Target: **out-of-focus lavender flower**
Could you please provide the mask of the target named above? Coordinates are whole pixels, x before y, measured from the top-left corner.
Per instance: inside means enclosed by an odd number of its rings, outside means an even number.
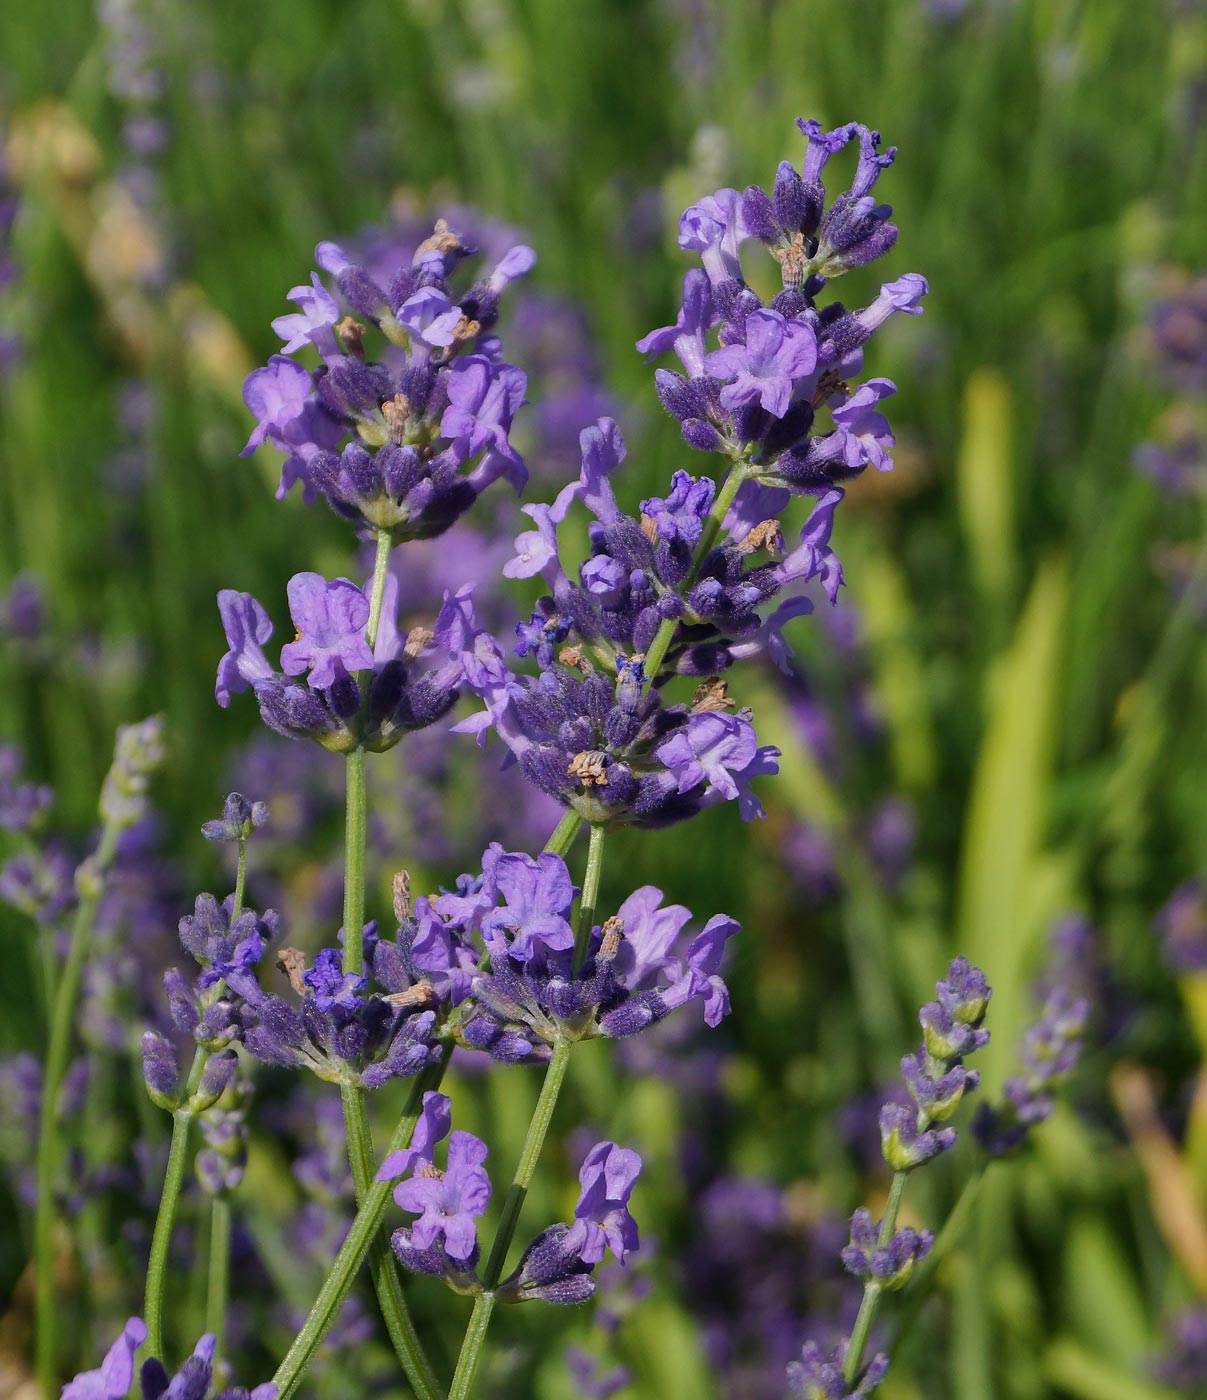
[[[75,903],[74,863],[69,853],[58,844],[51,844],[42,850],[14,855],[0,869],[0,898],[28,917],[43,925],[54,925]]]
[[[0,744],[0,829],[27,832],[38,826],[54,799],[53,790],[47,786],[20,782],[23,759],[20,749],[8,744]]]
[[[36,577],[28,574],[20,574],[12,580],[7,593],[0,598],[0,639],[26,643],[37,641],[42,635],[46,626],[46,602],[44,590]],[[3,368],[3,351],[0,347],[0,373]]]
[[[138,723],[118,727],[113,763],[103,783],[100,798],[100,815],[105,822],[119,828],[131,828],[144,817],[148,808],[150,780],[165,758],[164,723],[161,717],[153,716]]]
[[[1021,1054],[1024,1074],[1006,1079],[1002,1101],[999,1105],[981,1104],[972,1129],[985,1151],[994,1156],[1004,1155],[1018,1147],[1026,1140],[1031,1128],[1049,1117],[1054,1107],[1053,1092],[1073,1070],[1082,1048],[1081,1038],[1089,1012],[1088,1002],[1072,995],[1065,989],[1057,986],[1050,994],[1040,1019],[1025,1032]]]
[[[1160,372],[1173,388],[1194,393],[1207,387],[1207,272],[1191,280],[1178,291],[1156,305],[1152,313],[1150,332]]]
[[[222,818],[205,822],[201,828],[203,836],[211,842],[236,843],[247,841],[251,835],[268,821],[269,811],[267,804],[261,801],[250,802],[242,793],[232,792],[225,798]]]
[[[1176,1313],[1165,1320],[1162,1352],[1152,1360],[1151,1369],[1159,1380],[1188,1396],[1198,1394],[1207,1383],[1207,1311],[1200,1307],[1190,1307]]]
[[[495,846],[483,858],[483,878],[473,898],[480,900],[478,918],[490,960],[489,972],[478,970],[468,986],[472,1001],[457,1025],[458,1042],[507,1062],[546,1060],[556,1038],[627,1037],[638,1033],[690,1001],[701,1001],[706,1024],[715,1027],[730,1010],[728,991],[719,973],[726,942],[740,928],[734,920],[718,914],[693,938],[683,932],[692,914],[682,906],[662,906],[662,892],[651,886],[640,887],[620,906],[615,916],[591,932],[580,968],[575,966],[569,925],[560,930],[561,912],[551,914],[558,932],[555,940],[541,942],[506,923],[506,911],[493,908],[501,892],[497,873],[506,869],[509,857]],[[568,908],[571,885],[565,866],[554,880],[551,863],[561,858],[544,855],[559,909]],[[449,896],[433,901],[436,909],[452,910]]]
[[[1171,443],[1144,442],[1138,445],[1133,454],[1133,464],[1140,473],[1148,477],[1164,490],[1175,496],[1186,497],[1207,491],[1207,445],[1197,433],[1192,431],[1183,433]]]
[[[632,1381],[633,1375],[630,1369],[622,1365],[608,1366],[590,1353],[579,1347],[568,1347],[566,1353],[567,1365],[577,1394],[587,1400],[608,1400]]]
[[[246,1081],[230,1087],[235,1065],[223,1072],[225,1080],[206,1108],[200,1111],[200,1121],[204,1145],[194,1158],[197,1176],[202,1189],[211,1196],[224,1196],[237,1189],[242,1181],[246,1165],[249,1134],[247,1115],[252,1092],[252,1085]],[[232,1089],[221,1107],[215,1106],[222,1092],[228,1088]]]
[[[848,1271],[865,1282],[874,1282],[886,1291],[900,1288],[908,1281],[916,1263],[928,1253],[933,1243],[933,1235],[928,1231],[917,1232],[908,1227],[896,1231],[885,1245],[879,1243],[880,1226],[866,1209],[860,1208],[852,1215],[850,1243],[842,1252],[842,1260]]]
[[[814,1342],[807,1342],[802,1350],[800,1361],[792,1363],[788,1369],[788,1382],[791,1395],[810,1400],[862,1400],[878,1387],[888,1369],[888,1356],[878,1354],[863,1371],[854,1389],[848,1390],[843,1374],[845,1348],[841,1346],[827,1355]]]
[[[1194,878],[1178,886],[1154,918],[1153,927],[1159,939],[1166,962],[1176,974],[1195,974],[1207,971],[1207,904],[1202,883]]]

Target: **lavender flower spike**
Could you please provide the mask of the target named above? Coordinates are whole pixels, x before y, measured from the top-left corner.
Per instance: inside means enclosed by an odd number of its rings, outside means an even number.
[[[864,1400],[879,1384],[888,1370],[888,1356],[877,1355],[865,1370],[854,1389],[849,1391],[843,1377],[843,1365],[846,1350],[845,1343],[827,1356],[814,1342],[807,1342],[802,1350],[801,1360],[788,1366],[788,1382],[791,1395],[808,1400]]]

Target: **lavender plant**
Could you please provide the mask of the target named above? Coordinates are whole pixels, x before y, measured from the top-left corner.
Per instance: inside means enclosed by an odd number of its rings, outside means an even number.
[[[367,582],[296,573],[285,588],[296,636],[270,661],[271,618],[251,594],[224,589],[217,600],[228,647],[216,674],[219,705],[250,689],[268,728],[346,757],[343,920],[336,941],[310,955],[282,943],[278,916],[246,905],[247,842],[268,817],[265,806],[233,792],[203,835],[238,848],[235,890],[225,900],[203,893],[179,933],[199,972],[164,979],[172,1026],[194,1049],[186,1075],[166,1034],[149,1029],[142,1044],[147,1091],[173,1118],[172,1141],[147,1272],[145,1322],[132,1318],[100,1371],[78,1376],[65,1394],[124,1394],[144,1338],[143,1394],[205,1397],[227,1317],[231,1196],[242,1180],[251,1097],[247,1059],[339,1085],[357,1213],[304,1324],[260,1399],[292,1396],[367,1255],[386,1328],[413,1393],[425,1400],[445,1394],[410,1314],[399,1266],[474,1300],[447,1397],[464,1400],[477,1390],[492,1315],[497,1304],[582,1302],[607,1252],[622,1264],[641,1244],[630,1202],[643,1162],[633,1149],[604,1140],[585,1151],[572,1220],[542,1227],[507,1265],[575,1046],[593,1038],[631,1039],[678,1012],[716,1027],[731,1009],[721,966],[737,921],[716,913],[691,933],[692,912],[644,884],[610,910],[600,902],[604,848],[612,832],[676,825],[731,800],[746,820],[764,815],[753,783],[777,773],[778,748],[759,742],[752,713],[730,697],[725,671],[764,656],[785,666],[793,653],[784,628],[813,607],[803,589],[815,579],[833,604],[844,576],[830,542],[844,487],[869,465],[887,471],[894,439],[881,406],[895,388],[883,377],[860,381],[865,343],[893,313],[918,314],[927,283],[914,273],[885,284],[866,308],[824,300],[832,280],[887,253],[898,233],[871,191],[894,156],[867,127],[803,122],[803,165],[780,164],[771,191],[722,189],[685,212],[678,241],[704,265],[686,274],[677,322],[637,342],[650,358],[673,350],[685,373],[657,369],[654,386],[690,448],[721,459],[716,478],[677,470],[665,491],[626,511],[616,495],[627,450],[616,422],[606,415],[580,432],[581,472],[548,504],[534,504],[502,576],[541,579],[548,591],[515,630],[514,666],[496,632],[480,623],[474,584],[448,590],[431,624],[402,629],[394,547],[441,536],[501,477],[520,490],[528,473],[510,435],[527,387],[524,371],[505,362],[495,328],[506,287],[533,267],[534,253],[521,244],[461,291],[455,274],[473,250],[442,220],[389,277],[375,275],[331,242],[318,245],[319,272],[288,294],[299,310],[273,322],[284,349],[247,378],[243,397],[258,419],[246,451],[268,442],[285,456],[278,496],[298,485],[307,504],[323,498],[375,551]],[[395,875],[392,936],[366,917],[367,757],[445,719],[463,694],[484,706],[452,726],[485,744],[492,730],[526,781],[565,812],[537,856],[494,842],[452,888],[413,897],[408,873]],[[985,1043],[985,975],[958,958],[921,1014],[924,1045],[901,1063],[911,1104],[886,1103],[879,1124],[893,1183],[881,1221],[857,1210],[842,1262],[865,1286],[848,1342],[828,1356],[810,1342],[788,1379],[795,1392],[829,1399],[870,1393],[888,1361],[862,1362],[882,1293],[904,1285],[932,1238],[896,1224],[908,1175],[955,1143],[948,1120],[978,1080],[963,1059]],[[492,1195],[488,1143],[453,1124],[453,1103],[439,1088],[454,1046],[505,1066],[543,1064],[544,1080],[489,1248],[477,1236]],[[166,1371],[164,1309],[167,1264],[194,1119],[205,1138],[194,1169],[211,1205],[207,1333],[174,1381]],[[373,1142],[365,1097],[400,1078],[411,1092],[381,1161]],[[757,241],[779,267],[782,288],[767,305],[743,279],[739,249]],[[568,570],[563,525],[577,501],[590,512],[588,557]],[[786,549],[779,517],[794,495],[815,500],[796,547]],[[829,199],[822,176],[850,145],[859,152],[849,188]],[[1034,1119],[1050,1061],[1034,1046],[1026,1109]],[[6,807],[32,822],[41,800],[10,779]],[[582,825],[590,829],[580,886],[567,861]],[[285,985],[267,990],[263,970],[270,945]],[[389,1198],[411,1220],[381,1235]],[[678,678],[695,678],[690,700],[672,696]]]

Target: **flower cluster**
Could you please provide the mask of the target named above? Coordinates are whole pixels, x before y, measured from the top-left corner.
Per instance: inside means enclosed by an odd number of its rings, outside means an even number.
[[[472,1004],[457,1031],[460,1041],[508,1063],[547,1059],[555,1039],[624,1038],[638,1033],[694,999],[702,1003],[705,1023],[715,1027],[730,1010],[729,995],[719,971],[727,940],[740,926],[726,915],[715,915],[695,937],[683,934],[692,913],[682,905],[662,905],[662,892],[651,885],[638,888],[601,927],[593,928],[580,958],[576,958],[575,935],[567,919],[574,893],[568,870],[558,856],[530,857],[493,848],[484,862],[482,933],[491,967],[472,978]]]
[[[266,725],[290,738],[312,738],[331,750],[346,751],[360,744],[379,752],[395,745],[404,733],[430,725],[447,713],[457,699],[463,668],[453,658],[415,676],[415,664],[437,644],[447,648],[455,609],[447,601],[434,630],[414,627],[405,637],[398,629],[398,588],[393,575],[386,575],[375,633],[370,634],[371,599],[346,578],[330,581],[310,572],[293,576],[286,591],[297,637],[281,649],[279,672],[263,653],[274,627],[264,608],[251,595],[223,589],[217,599],[229,649],[219,663],[215,692],[219,705],[228,706],[232,693],[253,689]]]
[[[555,615],[531,625],[541,638],[535,647],[541,670],[536,678],[512,673],[495,638],[476,627],[469,599],[462,594],[460,638],[466,684],[484,700],[487,708],[454,727],[484,740],[490,728],[500,736],[530,783],[597,825],[666,826],[722,801],[737,800],[744,819],[762,815],[762,808],[750,785],[754,778],[777,772],[778,748],[759,745],[749,712],[729,713],[733,705],[720,681],[703,684],[690,704],[664,704],[659,690],[647,687],[640,659],[618,655],[598,670],[582,647],[569,647],[553,659],[551,636],[566,635]]]
[[[245,843],[253,833],[267,822],[269,814],[267,804],[261,801],[251,802],[238,791],[229,794],[225,801],[221,818],[205,822],[202,827],[202,834],[207,840],[217,843]]]
[[[4,744],[0,746],[0,829],[17,832],[29,832],[38,827],[53,802],[53,790],[46,786],[20,781],[24,757],[14,745]]]
[[[469,1132],[451,1130],[451,1104],[446,1095],[426,1092],[410,1148],[388,1155],[377,1173],[378,1181],[402,1179],[393,1191],[396,1205],[417,1217],[411,1225],[395,1231],[391,1243],[400,1261],[410,1270],[439,1277],[458,1292],[474,1294],[484,1291],[476,1267],[480,1257],[476,1223],[488,1206],[492,1187],[484,1165],[489,1152],[486,1144]],[[572,1223],[552,1225],[531,1240],[514,1273],[492,1290],[499,1301],[515,1303],[534,1299],[563,1304],[583,1301],[595,1291],[591,1273],[610,1250],[620,1262],[639,1247],[638,1229],[627,1205],[642,1165],[637,1153],[605,1141],[590,1149],[579,1173],[580,1191]],[[435,1166],[435,1148],[448,1137],[446,1167]]]
[[[366,1089],[378,1088],[395,1078],[414,1075],[441,1055],[436,1041],[437,1019],[431,985],[423,980],[411,987],[382,993],[370,990],[366,977],[344,972],[339,949],[322,948],[309,968],[298,950],[286,948],[279,953],[277,962],[301,1000],[298,1008],[276,995],[259,993],[252,1009],[255,1023],[247,1029],[244,1042],[249,1052],[265,1063],[309,1070],[322,1079],[338,1083],[350,1077]],[[366,943],[375,939],[375,924],[366,927]]]
[[[80,1373],[64,1386],[60,1400],[125,1400],[134,1379],[134,1356],[147,1338],[147,1328],[141,1319],[135,1317],[128,1320],[121,1334],[109,1349],[99,1369]],[[170,1376],[161,1360],[151,1357],[143,1362],[140,1373],[141,1400],[207,1400],[212,1384],[216,1338],[206,1333],[197,1343],[192,1353],[175,1376]],[[277,1389],[274,1384],[262,1384],[250,1391],[240,1386],[225,1388],[212,1400],[275,1400]]]
[[[788,1369],[788,1381],[791,1394],[807,1400],[862,1400],[878,1387],[888,1368],[888,1357],[878,1354],[864,1371],[854,1389],[849,1390],[843,1375],[843,1365],[847,1348],[843,1343],[828,1355],[813,1342],[807,1342],[802,1350],[801,1360],[790,1365]]]
[[[1032,1126],[1047,1119],[1054,1108],[1052,1093],[1074,1068],[1082,1048],[1081,1038],[1089,1013],[1089,1004],[1084,998],[1072,996],[1064,987],[1056,987],[1049,994],[1040,1019],[1025,1032],[1021,1053],[1023,1074],[1005,1080],[1001,1105],[981,1104],[972,1129],[985,1151],[997,1157],[1015,1149],[1025,1141]]]
[[[752,478],[781,492],[774,514],[788,492],[820,493],[872,466],[887,471],[894,439],[879,404],[896,390],[889,380],[874,377],[853,388],[850,382],[861,371],[864,343],[894,313],[918,314],[928,284],[915,273],[885,284],[870,306],[851,313],[838,301],[819,309],[815,302],[830,280],[889,251],[898,236],[888,207],[871,194],[880,174],[895,158],[895,147],[881,153],[879,133],[853,122],[826,132],[816,120],[797,120],[807,144],[800,172],[789,161],[779,165],[771,194],[758,187],[722,189],[688,209],[679,223],[679,247],[699,254],[704,268],[687,273],[677,323],[646,335],[637,348],[653,357],[673,350],[686,373],[659,370],[655,379],[662,404],[680,422],[685,442],[699,450],[724,453],[748,464]],[[783,289],[767,307],[744,281],[739,256],[743,242],[760,241],[780,266]],[[823,175],[830,159],[855,141],[860,155],[851,185],[827,204]],[[829,416],[829,432],[813,431],[822,412]],[[708,348],[715,329],[717,348]]]
[[[936,984],[936,999],[923,1007],[919,1015],[925,1041],[919,1051],[902,1059],[902,1069],[913,1106],[889,1102],[880,1111],[880,1129],[885,1160],[894,1172],[909,1171],[954,1146],[957,1134],[954,1128],[942,1125],[956,1112],[966,1092],[975,1090],[980,1078],[976,1071],[965,1070],[963,1058],[987,1044],[990,1032],[981,1028],[991,994],[983,973],[962,957],[952,961],[947,977]]]
[[[933,1235],[927,1230],[918,1232],[907,1226],[893,1233],[882,1244],[880,1239],[881,1224],[874,1221],[868,1209],[860,1208],[852,1215],[849,1244],[842,1252],[842,1261],[848,1271],[866,1283],[873,1282],[882,1290],[895,1290],[905,1285],[913,1271],[915,1264],[928,1253],[933,1243]]]
[[[525,400],[526,374],[501,359],[499,338],[493,333],[504,289],[532,268],[536,255],[523,244],[510,249],[487,276],[462,294],[454,293],[449,278],[471,251],[444,221],[440,221],[384,286],[333,242],[319,243],[315,259],[338,289],[334,296],[317,272],[288,294],[299,310],[272,322],[284,342],[282,352],[247,378],[243,398],[258,420],[244,453],[268,441],[285,455],[278,496],[299,481],[308,504],[323,494],[333,509],[368,533],[388,532],[393,542],[442,534],[499,476],[521,489],[528,473],[508,437],[513,419]],[[369,324],[382,333],[386,342],[381,360],[368,359],[365,344]],[[309,345],[317,351],[321,366],[313,372],[290,357]]]

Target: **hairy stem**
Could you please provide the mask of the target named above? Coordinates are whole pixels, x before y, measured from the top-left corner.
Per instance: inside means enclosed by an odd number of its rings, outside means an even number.
[[[531,1184],[552,1118],[568,1064],[572,1042],[560,1036],[556,1040],[514,1177],[504,1202],[503,1211],[483,1277],[485,1292],[476,1299],[461,1349],[449,1394],[449,1400],[468,1400],[477,1372],[495,1300],[493,1290],[499,1281],[526,1196]]]
[[[173,1128],[169,1155],[147,1268],[144,1313],[147,1330],[147,1354],[162,1360],[164,1356],[162,1320],[162,1306],[168,1256],[175,1213],[181,1189],[186,1162],[187,1142],[192,1116],[186,1105],[176,1110],[173,1116]]]
[[[58,1101],[69,1062],[71,1035],[94,916],[104,888],[104,879],[115,857],[119,830],[109,822],[103,827],[96,853],[80,870],[88,869],[88,880],[80,885],[80,896],[71,930],[68,953],[53,998],[41,1100],[36,1166],[37,1194],[35,1212],[34,1251],[36,1281],[36,1372],[42,1400],[53,1400],[58,1392],[56,1368],[54,1250],[55,1220],[54,1183],[59,1154],[56,1115]]]
[[[593,928],[603,861],[603,851],[606,832],[603,826],[593,824],[590,829],[588,854],[579,907],[572,964],[572,971],[576,976],[585,961],[591,934]]]
[[[862,1301],[852,1333],[843,1368],[844,1381],[848,1385],[853,1385],[859,1372],[867,1339],[878,1309],[882,1288],[879,1282],[870,1279],[865,1285]],[[877,1248],[886,1248],[893,1238],[908,1172],[897,1171],[893,1177],[888,1198],[878,1234]]]
[[[205,1329],[216,1337],[216,1356],[220,1357],[223,1351],[229,1284],[231,1215],[229,1202],[224,1196],[215,1196],[211,1205],[211,1227],[210,1234]]]
[[[363,940],[367,806],[364,747],[358,746],[348,754],[346,800],[343,972],[358,975],[363,972]],[[440,1400],[442,1392],[409,1313],[394,1259],[386,1240],[372,1239],[372,1272],[380,1309],[399,1361],[418,1400]],[[358,1207],[364,1205],[374,1184],[376,1162],[363,1088],[352,1079],[350,1071],[345,1069],[341,1089],[346,1135]],[[380,594],[384,586],[388,552],[379,533],[373,596],[380,619]]]
[[[333,1324],[377,1233],[392,1192],[392,1182],[373,1182],[366,1194],[345,1240],[303,1326],[274,1375],[273,1382],[278,1388],[278,1400],[290,1400],[321,1342]],[[443,1045],[441,1059],[425,1068],[414,1081],[406,1106],[388,1146],[387,1152],[399,1151],[408,1146],[421,1110],[424,1094],[440,1087],[451,1046]]]

